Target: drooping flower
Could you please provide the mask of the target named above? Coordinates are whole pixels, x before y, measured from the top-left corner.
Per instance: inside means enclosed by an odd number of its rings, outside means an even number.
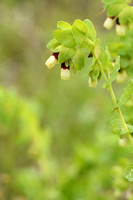
[[[108,30],[112,28],[114,23],[114,17],[107,17],[105,21],[103,26],[107,29],[108,29]]]
[[[124,36],[126,32],[126,28],[125,25],[121,25],[118,18],[117,17],[116,24],[116,31],[117,35]]]
[[[64,80],[69,80],[70,76],[70,67],[69,66],[67,67],[65,63],[62,63],[61,66],[61,79]]]
[[[55,53],[53,53],[48,59],[45,64],[49,69],[53,68],[57,63],[58,62],[58,58],[59,52]]]

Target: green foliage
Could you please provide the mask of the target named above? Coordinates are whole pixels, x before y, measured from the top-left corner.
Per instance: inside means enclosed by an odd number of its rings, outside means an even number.
[[[117,106],[116,104],[115,108],[127,103],[131,98],[133,93],[133,80],[129,80],[125,89],[122,95],[119,100]]]
[[[0,92],[0,199],[9,200],[75,200],[82,199],[103,200],[126,199],[131,200],[133,195],[132,191],[131,174],[132,166],[128,172],[128,176],[129,180],[124,178],[125,172],[127,167],[132,161],[132,146],[126,140],[126,134],[121,122],[118,118],[117,112],[112,112],[116,121],[112,131],[108,125],[112,105],[107,95],[100,89],[101,83],[93,90],[88,88],[86,83],[88,75],[94,80],[103,78],[102,70],[108,79],[105,84],[110,83],[115,79],[119,69],[119,61],[118,54],[121,58],[120,65],[120,70],[126,70],[130,77],[133,73],[132,66],[132,36],[131,13],[121,12],[120,20],[126,20],[124,23],[128,22],[128,26],[131,30],[126,32],[126,36],[119,38],[115,38],[103,32],[100,35],[104,37],[104,41],[112,41],[116,43],[104,48],[103,39],[96,38],[96,30],[90,20],[76,20],[71,26],[68,22],[60,21],[57,24],[58,35],[48,44],[48,48],[53,52],[60,52],[58,58],[60,63],[65,62],[66,66],[75,71],[82,70],[82,72],[77,73],[75,77],[71,73],[71,80],[66,83],[60,80],[57,73],[58,69],[53,70],[51,73],[42,67],[47,56],[48,52],[45,47],[47,42],[51,37],[50,33],[59,18],[71,21],[77,17],[76,14],[83,19],[87,16],[92,19],[95,17],[95,25],[97,30],[105,31],[101,28],[103,15],[96,17],[97,9],[99,10],[100,2],[90,1],[87,10],[87,4],[80,0],[54,1],[45,0],[31,1],[5,0],[0,2],[0,79],[1,83]],[[133,133],[133,103],[131,98],[122,109],[129,132]],[[113,84],[116,92],[121,93],[123,86]],[[116,0],[106,1],[105,3],[125,3],[125,1]],[[115,67],[111,64],[117,57]],[[125,141],[124,148],[119,145]],[[111,134],[112,132],[116,133],[118,137]],[[62,31],[66,33],[63,39]],[[119,140],[119,136],[124,139]],[[84,77],[80,74],[85,73]],[[43,61],[39,58],[43,57]],[[11,88],[15,88],[16,92]]]

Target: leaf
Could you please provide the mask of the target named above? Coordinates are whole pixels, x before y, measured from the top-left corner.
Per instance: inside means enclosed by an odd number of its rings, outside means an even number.
[[[84,68],[85,64],[85,58],[84,54],[81,50],[77,50],[77,51],[73,59],[73,62],[75,66],[78,70],[82,70],[80,69]]]
[[[124,178],[125,177],[129,182],[133,182],[133,163],[129,165],[126,170]]]
[[[84,19],[84,23],[87,25],[88,29],[88,34],[87,35],[90,40],[95,41],[96,37],[96,31],[94,27],[92,22],[90,20],[86,19],[85,21]]]
[[[47,48],[51,50],[53,50],[58,46],[61,44],[55,39],[51,40],[47,45]]]
[[[67,30],[72,28],[72,26],[68,23],[64,21],[60,21],[57,23],[57,27],[58,29]]]
[[[95,42],[94,49],[94,53],[97,60],[100,54],[100,39],[98,37]]]
[[[59,63],[62,63],[67,61],[75,55],[76,51],[76,49],[72,48],[68,48],[62,45],[60,51],[58,58]]]
[[[133,7],[127,5],[124,9],[120,12],[119,17],[120,24],[133,23]]]
[[[72,29],[72,33],[77,45],[78,45],[79,48],[81,48],[81,47],[85,41],[85,36],[84,35],[77,27],[73,26]]]
[[[79,20],[75,20],[73,24],[73,27],[75,27],[81,32],[86,35],[88,34],[88,28],[86,24],[82,21],[78,19]]]
[[[110,16],[110,17],[119,15],[119,13],[123,10],[126,5],[127,4],[116,4],[109,6],[109,8],[107,10],[107,15]]]
[[[119,102],[117,102],[119,103],[115,105],[115,109],[116,108],[122,105],[127,103],[131,98],[133,93],[133,80],[131,80],[133,79],[129,80],[125,89],[121,97],[120,98]]]
[[[100,63],[101,63],[102,67],[106,73],[107,71],[107,67],[108,59],[108,55],[103,48],[100,47],[100,51],[99,56],[98,58]]]
[[[112,132],[118,135],[121,135],[122,131],[123,133],[122,129],[122,125],[120,120],[118,119],[113,119],[111,122],[111,126]]]
[[[73,46],[74,48],[76,44],[71,30],[58,30],[54,31],[54,36],[57,41],[67,47],[73,48]]]

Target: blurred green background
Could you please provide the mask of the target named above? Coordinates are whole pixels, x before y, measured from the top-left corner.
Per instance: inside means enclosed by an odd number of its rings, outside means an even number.
[[[92,20],[97,31],[103,42],[108,41],[110,34],[103,29],[103,24],[106,14],[103,10],[103,6],[100,0],[95,1],[89,0],[1,0],[0,3],[0,104],[0,199],[3,200],[104,200],[112,200],[121,195],[126,196],[130,186],[123,177],[124,171],[131,156],[131,151],[130,147],[123,148],[118,145],[118,137],[112,134],[110,128],[109,123],[111,116],[112,105],[109,97],[105,90],[100,89],[102,83],[95,89],[88,88],[88,78],[82,73],[74,75],[72,73],[70,81],[64,81],[60,80],[60,65],[49,71],[45,66],[45,61],[51,55],[46,45],[52,37],[52,33],[56,26],[58,20],[64,20],[72,23],[76,18],[83,19],[88,18]],[[116,89],[121,91],[121,87]]]

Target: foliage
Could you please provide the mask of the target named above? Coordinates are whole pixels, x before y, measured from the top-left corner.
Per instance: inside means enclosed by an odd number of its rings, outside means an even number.
[[[128,22],[126,29],[126,35],[121,37],[115,37],[107,34],[101,27],[104,13],[97,16],[102,6],[99,2],[91,1],[79,0],[69,0],[65,1],[59,0],[41,0],[35,1],[5,0],[0,2],[0,80],[1,84],[0,91],[0,199],[5,200],[82,200],[92,199],[93,200],[112,200],[116,199],[131,200],[133,196],[132,185],[132,145],[130,145],[129,132],[132,136],[133,112],[132,89],[132,80],[128,81],[127,88],[115,83],[121,71],[125,71],[131,79],[132,79],[132,25],[128,23],[133,19],[131,13],[126,13],[120,15],[129,16],[125,18]],[[54,33],[54,38],[48,45],[52,53],[57,53],[60,49],[59,60],[59,65],[50,72],[46,69],[42,67],[49,51],[45,48],[46,44],[52,37],[52,30],[59,18],[62,20],[57,23],[57,29]],[[64,61],[67,69],[70,64],[71,78],[67,83],[62,81],[58,77],[59,67]],[[114,90],[119,93],[113,106],[108,96],[100,87],[101,86],[110,92],[110,87],[113,81]],[[118,117],[117,112],[118,108],[122,109],[123,116],[128,130],[128,134],[124,129],[123,125]],[[91,90],[86,83],[89,76],[89,85],[94,87],[98,83],[97,88]],[[108,79],[103,83],[102,77],[103,71]],[[129,5],[129,2],[119,0],[119,4]],[[116,1],[111,0],[110,6]],[[75,18],[80,18],[83,20],[75,20]],[[110,130],[110,122],[112,125],[112,130]],[[94,27],[91,21],[94,21],[95,29]],[[77,72],[74,76],[72,71]],[[104,40],[108,42],[104,45]],[[113,109],[113,113],[109,114]],[[112,134],[113,131],[116,135]]]

